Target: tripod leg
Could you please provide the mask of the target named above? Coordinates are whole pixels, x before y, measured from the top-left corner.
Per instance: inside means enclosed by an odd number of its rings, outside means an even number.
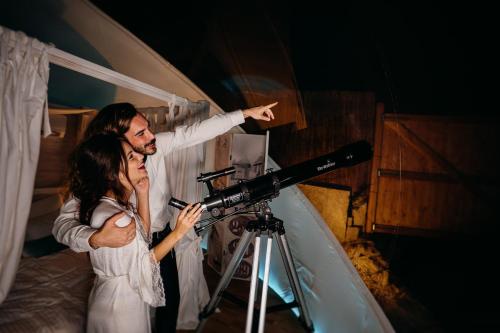
[[[280,230],[276,233],[273,233],[283,260],[290,284],[296,301],[299,305],[302,318],[305,325],[308,330],[313,331],[313,327],[308,310],[307,309],[304,296],[302,291],[296,270],[286,238],[284,228],[281,226]]]
[[[209,302],[199,316],[200,321],[197,327],[196,332],[201,332],[205,323],[206,323],[207,317],[211,315],[215,310],[221,299],[223,291],[226,289],[233,276],[245,253],[254,235],[255,231],[251,231],[245,230],[231,259],[226,269]]]
[[[257,290],[257,286],[259,266],[260,244],[261,237],[258,235],[255,241],[254,254],[252,268],[251,284],[250,288],[248,304],[247,313],[246,325],[245,332],[249,333],[251,332],[253,317],[254,309],[255,295]]]
[[[272,243],[272,238],[269,234],[267,241],[266,255],[265,262],[265,268],[263,282],[263,288],[261,298],[260,312],[259,316],[258,333],[263,333],[264,329],[267,301],[268,284],[269,280],[269,275],[271,255]]]

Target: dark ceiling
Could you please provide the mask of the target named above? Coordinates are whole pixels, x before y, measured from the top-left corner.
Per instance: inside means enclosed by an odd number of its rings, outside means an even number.
[[[244,102],[239,94],[228,90],[227,82],[234,74],[227,71],[211,51],[210,44],[221,42],[224,36],[213,34],[213,27],[226,17],[233,15],[248,15],[247,19],[262,23],[262,16],[270,24],[289,53],[299,91],[347,90],[375,92],[377,99],[386,103],[388,110],[404,113],[450,115],[492,114],[491,109],[483,105],[488,95],[486,82],[477,75],[488,71],[485,60],[487,35],[491,34],[487,17],[488,9],[429,0],[405,2],[375,0],[371,1],[329,2],[306,1],[299,3],[284,0],[262,2],[211,1],[197,2],[187,0],[161,6],[155,1],[141,1],[141,7],[134,3],[91,0],[94,4],[146,43],[186,75],[226,110],[242,105],[230,105]],[[259,48],[258,33],[246,39]],[[264,62],[267,50],[261,51]]]

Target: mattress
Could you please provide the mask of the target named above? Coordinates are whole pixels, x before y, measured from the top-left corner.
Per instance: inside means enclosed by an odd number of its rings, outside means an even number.
[[[30,257],[22,258],[14,284],[5,300],[0,306],[0,332],[63,332],[67,333],[76,332],[85,332],[85,328],[88,296],[92,286],[94,275],[87,253],[76,253],[69,249],[38,258]]]

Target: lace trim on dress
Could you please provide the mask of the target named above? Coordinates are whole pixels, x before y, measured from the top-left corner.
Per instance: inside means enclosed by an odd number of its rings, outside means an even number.
[[[152,288],[153,286],[154,297],[153,301],[151,305],[155,307],[161,306],[165,306],[165,292],[162,278],[160,272],[160,264],[155,258],[153,250],[150,250],[150,258],[152,266],[152,277],[153,281]]]
[[[149,229],[149,233],[146,234],[142,220],[142,219],[139,214],[135,208],[135,206],[133,206],[133,213],[135,216],[137,226],[138,225],[140,233],[148,245],[149,246],[151,246],[152,242],[152,237],[151,226]]]

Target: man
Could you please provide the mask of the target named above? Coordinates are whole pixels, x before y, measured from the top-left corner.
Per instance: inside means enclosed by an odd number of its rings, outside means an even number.
[[[163,161],[163,157],[171,152],[204,142],[228,131],[233,127],[243,123],[245,118],[250,117],[257,120],[269,121],[275,118],[271,110],[277,103],[214,116],[204,121],[196,123],[190,126],[177,127],[174,132],[166,132],[155,135],[150,131],[148,122],[143,115],[136,110],[134,106],[128,103],[118,103],[109,105],[102,109],[90,123],[85,133],[86,138],[107,131],[115,132],[127,139],[134,149],[144,155],[148,155],[146,161],[146,167],[150,180],[150,212],[154,246],[170,233],[169,221],[171,217],[167,206],[168,202],[167,176]],[[98,230],[80,224],[75,214],[78,210],[78,201],[72,198],[64,204],[58,217],[54,222],[53,235],[60,242],[79,252],[89,251],[101,247],[118,247],[125,246],[135,238],[135,223],[131,223],[125,228],[117,227],[115,223],[123,214],[114,215]],[[160,268],[166,296],[166,306],[157,308],[156,313],[156,332],[175,332],[179,305],[179,285],[175,254],[173,249],[160,263]]]

